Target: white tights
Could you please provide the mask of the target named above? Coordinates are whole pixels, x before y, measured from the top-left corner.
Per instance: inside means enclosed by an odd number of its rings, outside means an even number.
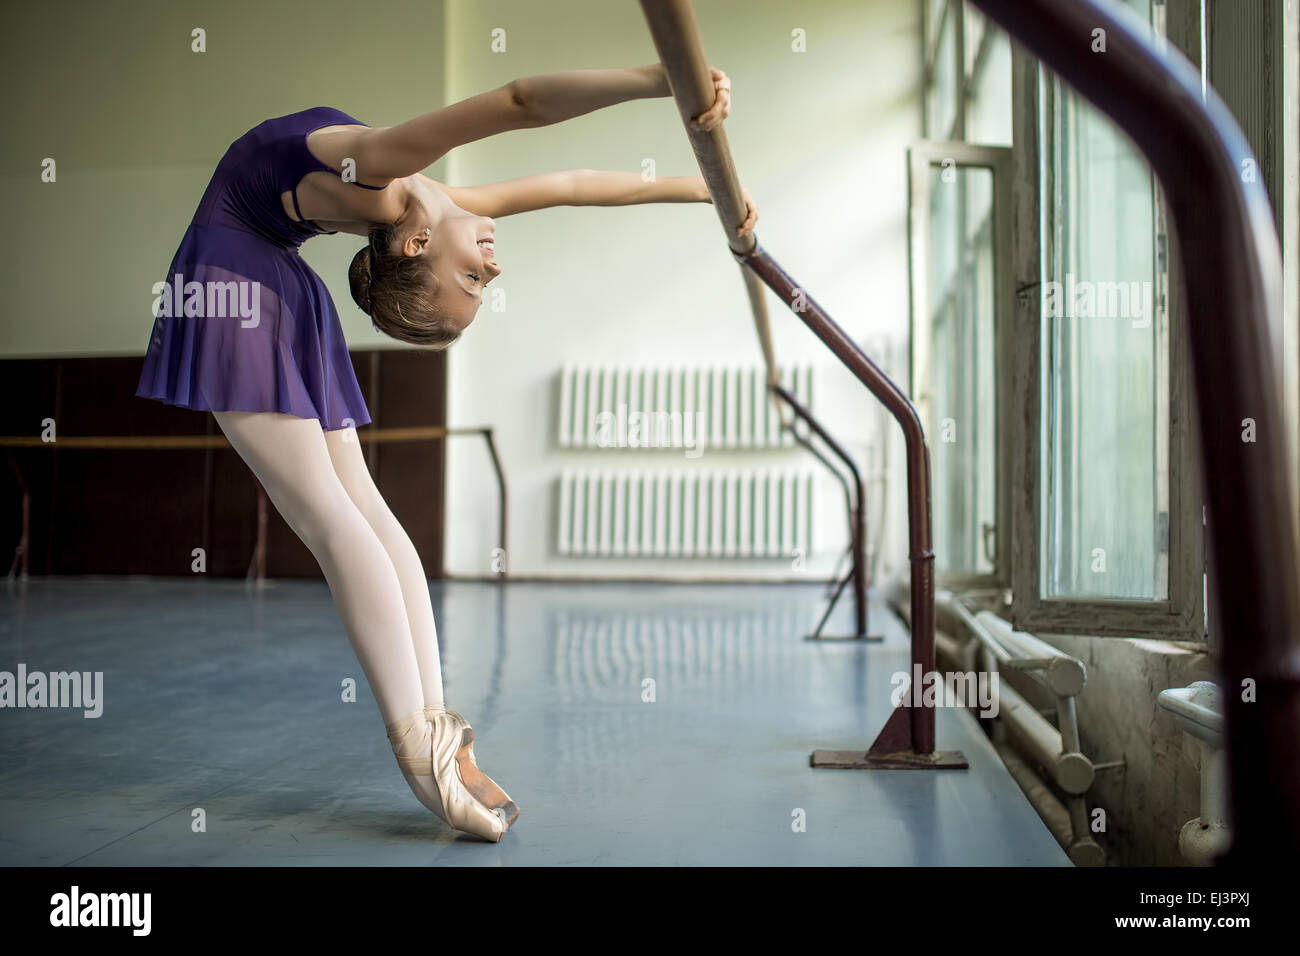
[[[265,488],[268,498],[319,562],[349,637],[387,725],[426,707],[444,707],[440,662],[428,584],[416,550],[373,483],[354,428],[324,431],[317,420],[276,413],[218,412],[214,414],[222,431]]]

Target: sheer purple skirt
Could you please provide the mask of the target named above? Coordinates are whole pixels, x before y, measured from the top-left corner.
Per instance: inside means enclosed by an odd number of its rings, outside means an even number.
[[[324,283],[294,249],[275,244],[247,231],[221,226],[192,224],[185,234],[165,281],[154,287],[154,326],[136,395],[203,411],[279,412],[319,420],[325,430],[362,426],[371,421],[353,369],[336,308]]]

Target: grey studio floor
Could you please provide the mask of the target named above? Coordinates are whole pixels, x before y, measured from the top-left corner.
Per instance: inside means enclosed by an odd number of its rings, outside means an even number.
[[[971,715],[953,708],[938,710],[938,746],[965,751],[971,770],[936,772],[811,770],[810,750],[866,747],[889,713],[890,674],[908,668],[907,634],[877,600],[873,625],[888,637],[881,645],[803,641],[825,604],[819,586],[432,583],[448,701],[475,725],[478,761],[518,802],[523,814],[500,844],[487,844],[450,830],[416,801],[396,769],[379,714],[323,582],[277,581],[259,589],[236,580],[39,578],[0,585],[0,670],[103,672],[103,713],[97,718],[57,708],[0,710],[0,864],[53,866],[298,865],[1068,865],[1067,859],[1007,773]],[[342,685],[356,678],[357,701],[343,702]],[[647,680],[653,681],[654,702],[643,701]],[[848,609],[830,628],[843,633]]]

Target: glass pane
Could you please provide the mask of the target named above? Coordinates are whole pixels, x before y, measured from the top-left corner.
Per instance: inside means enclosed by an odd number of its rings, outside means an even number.
[[[927,44],[932,43],[936,29],[943,18],[949,0],[926,0],[927,6],[926,17],[927,33],[926,40]]]
[[[929,419],[926,423],[931,444],[933,525],[937,572],[945,574],[991,574],[994,569],[997,502],[996,364],[996,321],[993,196],[993,172],[985,167],[931,166],[928,264],[928,294],[931,346]]]
[[[1043,596],[1165,600],[1168,593],[1168,399],[1166,326],[1157,309],[1156,212],[1154,182],[1147,162],[1110,122],[1054,80],[1045,161],[1043,330],[1045,476]]]
[[[964,73],[967,78],[972,74],[981,38],[986,28],[992,29],[983,15],[972,3],[966,1],[963,14],[965,30],[964,53]]]
[[[934,67],[933,83],[929,92],[928,126],[927,135],[933,139],[948,139],[955,119],[960,92],[960,77],[957,71],[955,59],[958,53],[956,45],[957,32],[954,27],[955,17],[950,15],[944,19]]]
[[[986,145],[1012,145],[1012,68],[1011,45],[1006,34],[990,26],[990,45],[986,58],[976,79],[967,109],[966,140]]]

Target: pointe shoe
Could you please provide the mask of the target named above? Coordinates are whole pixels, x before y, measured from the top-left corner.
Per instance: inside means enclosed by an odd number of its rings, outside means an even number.
[[[482,804],[500,815],[505,822],[507,828],[512,825],[520,814],[519,807],[498,784],[489,777],[478,767],[473,749],[474,733],[468,721],[456,711],[426,706],[425,715],[431,722],[439,714],[450,715],[462,729],[462,745],[457,754],[461,777],[466,787]]]
[[[462,768],[466,762],[461,755],[466,749],[462,721],[444,712],[426,716],[426,712],[415,712],[385,727],[397,762],[408,784],[424,805],[455,829],[470,833],[490,842],[499,842],[510,824],[500,811],[484,805],[466,785]],[[431,745],[431,756],[419,756],[427,741]]]

